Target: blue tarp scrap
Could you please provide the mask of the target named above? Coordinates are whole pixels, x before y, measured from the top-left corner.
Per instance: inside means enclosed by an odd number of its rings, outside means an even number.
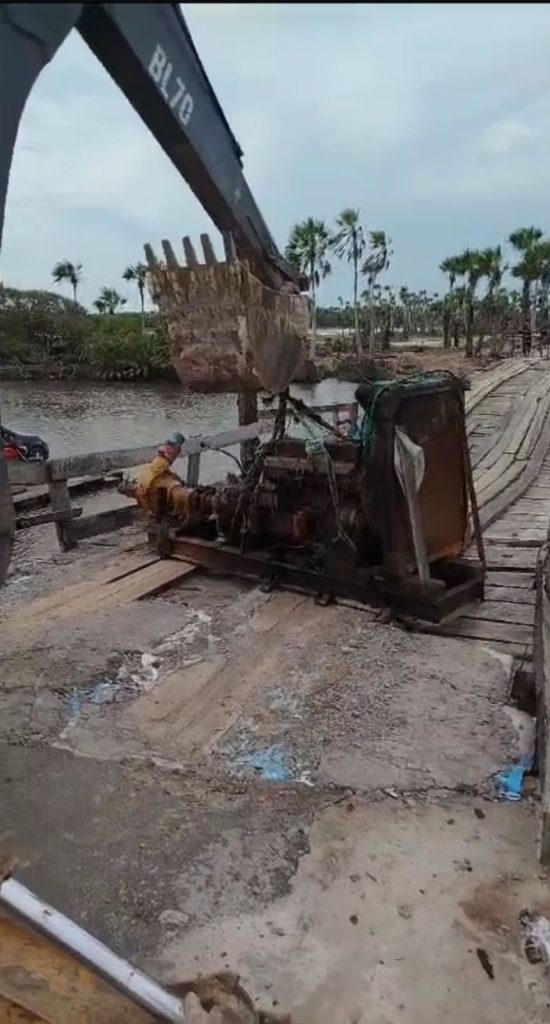
[[[496,775],[494,780],[498,795],[507,800],[512,801],[517,801],[522,800],[524,776],[532,769],[534,761],[533,756],[528,756],[523,758],[520,762],[509,767]]]

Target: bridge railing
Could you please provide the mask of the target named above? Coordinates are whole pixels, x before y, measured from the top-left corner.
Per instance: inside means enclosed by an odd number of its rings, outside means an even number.
[[[7,460],[9,485],[30,487],[47,484],[51,509],[17,519],[17,525],[21,528],[53,523],[61,550],[66,551],[77,546],[79,540],[110,532],[135,522],[139,513],[138,506],[134,504],[83,515],[81,508],[72,506],[69,485],[71,479],[93,476],[100,477],[108,473],[141,466],[151,461],[159,447],[158,443],[153,445],[94,452],[50,459],[44,463]],[[201,457],[204,452],[222,450],[260,438],[269,432],[274,413],[266,413],[256,422],[230,430],[209,434],[191,436],[183,443],[180,457],[188,459],[185,479],[190,486],[196,486],[200,483]],[[339,412],[349,408],[349,402],[311,407],[314,412],[328,416],[336,425]]]
[[[72,508],[68,484],[71,479],[89,476],[100,476],[107,473],[145,465],[154,457],[159,447],[158,443],[154,445],[111,450],[50,459],[44,463],[8,461],[8,477],[11,485],[27,486],[48,485],[51,510],[28,517],[19,525],[32,526],[53,521],[61,550],[65,551],[75,547],[79,540],[115,530],[134,522],[138,514],[138,507],[134,504],[82,516],[82,509]],[[189,437],[182,446],[180,457],[187,459],[186,481],[196,487],[200,478],[201,456],[205,451],[218,451],[260,437],[261,427],[258,422],[227,431]]]

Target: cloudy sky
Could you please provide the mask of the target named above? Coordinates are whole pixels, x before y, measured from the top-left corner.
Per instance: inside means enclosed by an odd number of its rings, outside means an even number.
[[[388,283],[437,290],[445,285],[437,268],[442,258],[465,248],[496,244],[519,225],[534,223],[550,230],[550,4],[515,4],[190,4],[183,9],[209,76],[245,155],[245,174],[276,240],[283,247],[291,224],[310,215],[332,221],[343,206],[359,206],[365,228],[384,228],[393,240],[394,255]],[[0,274],[5,283],[23,287],[49,287],[53,263],[61,257],[84,263],[83,300],[90,304],[103,284],[117,286],[134,303],[131,288],[119,279],[126,265],[142,258],[142,243],[213,230],[207,216],[123,96],[75,32],[40,77],[24,114],[12,170]],[[321,302],[350,296],[349,270],[338,264],[322,290]]]

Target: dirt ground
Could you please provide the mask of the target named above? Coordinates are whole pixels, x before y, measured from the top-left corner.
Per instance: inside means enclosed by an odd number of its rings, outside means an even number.
[[[525,906],[550,915],[550,888],[536,861],[537,794],[515,804],[497,802],[493,776],[519,756],[522,739],[510,709],[510,664],[489,650],[455,640],[408,634],[395,625],[376,622],[375,613],[343,605],[322,608],[294,593],[262,594],[256,587],[194,573],[160,596],[99,613],[37,621],[29,630],[11,631],[7,619],[32,597],[100,571],[116,550],[107,538],[66,555],[55,554],[44,533],[42,549],[18,549],[0,608],[0,831],[9,832],[21,875],[40,894],[164,981],[180,980],[201,971],[235,969],[261,1005],[290,1012],[295,1024],[367,1022],[518,1024],[549,1019],[550,979],[543,965],[529,965],[521,950],[519,912]],[[130,529],[124,543],[137,544],[139,535]]]

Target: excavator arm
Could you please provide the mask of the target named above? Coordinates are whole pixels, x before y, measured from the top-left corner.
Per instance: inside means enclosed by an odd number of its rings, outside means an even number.
[[[42,69],[51,60],[72,29],[76,28],[123,92],[194,193],[219,230],[230,240],[238,262],[212,276],[208,267],[193,270],[201,288],[211,289],[213,280],[219,287],[219,311],[212,326],[201,319],[196,331],[184,339],[188,354],[197,333],[203,362],[205,358],[204,338],[211,326],[213,337],[226,339],[230,368],[236,367],[241,382],[248,380],[255,365],[262,381],[290,380],[300,352],[297,324],[306,319],[298,294],[302,281],[297,271],[280,255],[244,177],[241,150],[229,126],[195,48],[178,3],[17,3],[0,5],[0,240],[1,244],[10,169],[20,121],[29,94]],[[181,322],[194,322],[194,311],[188,304],[181,308],[189,282],[185,268],[163,270],[155,264],[152,279],[161,314],[167,324],[175,365],[179,366]],[[0,586],[5,578],[13,542],[14,517],[6,464],[0,449]],[[251,327],[243,344],[243,320]],[[212,366],[222,384],[225,379],[213,361]],[[223,303],[231,308],[229,319],[223,315]],[[220,367],[229,361],[222,351]]]
[[[229,126],[197,52],[178,3],[135,3],[31,4],[0,4],[0,241],[3,223],[9,171],[19,123],[28,96],[42,68],[50,61],[73,27],[77,29],[132,105],[189,185],[220,232],[231,232],[238,256],[248,260],[259,280],[276,290],[286,281],[299,285],[298,275],[278,251],[243,175],[241,150]]]

